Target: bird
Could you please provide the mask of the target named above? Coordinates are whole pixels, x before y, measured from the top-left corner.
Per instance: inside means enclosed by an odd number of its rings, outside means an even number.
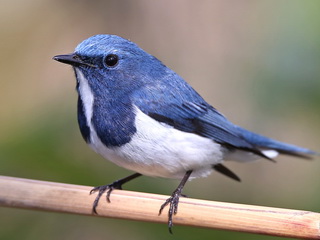
[[[90,193],[98,193],[93,203],[92,212],[96,214],[99,201],[102,195],[106,192],[106,199],[109,203],[111,192],[115,189],[122,189],[122,185],[142,175],[153,177],[168,178],[181,180],[178,186],[171,195],[160,207],[159,216],[168,205],[168,228],[172,234],[173,218],[178,210],[179,199],[184,196],[182,191],[187,181],[195,178],[206,177],[214,171],[218,172],[236,181],[240,181],[239,177],[223,164],[229,160],[247,162],[262,158],[272,161],[280,154],[284,154],[304,158],[310,158],[317,153],[308,149],[278,141],[252,132],[234,124],[201,97],[185,80],[155,57],[145,51],[131,41],[116,35],[100,34],[88,38],[79,44],[73,53],[54,56],[53,60],[73,66],[76,80],[76,89],[78,93],[77,115],[80,131],[87,144],[96,152],[115,164],[134,172],[130,176],[117,180],[110,184],[99,186],[92,189]]]

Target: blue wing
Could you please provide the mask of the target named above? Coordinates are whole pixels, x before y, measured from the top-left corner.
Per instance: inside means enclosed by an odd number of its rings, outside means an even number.
[[[313,151],[293,145],[280,142],[254,133],[244,129],[232,123],[214,108],[210,105],[188,85],[184,81],[179,83],[179,91],[172,91],[173,86],[162,86],[160,93],[159,88],[155,88],[151,92],[149,87],[133,95],[133,102],[146,114],[158,121],[163,122],[179,130],[197,134],[201,136],[209,138],[231,150],[239,149],[254,153],[263,157],[268,158],[263,152],[263,150],[275,150],[281,153],[307,158],[311,154],[316,154]]]
[[[195,105],[197,104],[187,102],[176,108],[175,113],[176,114],[184,118],[179,121],[175,120],[156,113],[149,113],[150,116],[159,121],[164,122],[180,130],[195,133],[201,136],[207,137],[221,144],[230,149],[239,149],[252,152],[263,157],[268,158],[262,151],[263,150],[271,149],[279,152],[285,154],[308,158],[308,154],[314,154],[316,153],[307,149],[274,140],[252,132],[235,125],[228,120],[215,109],[211,106]]]

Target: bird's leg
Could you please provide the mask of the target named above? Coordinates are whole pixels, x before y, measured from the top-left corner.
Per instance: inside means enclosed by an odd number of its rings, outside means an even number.
[[[106,192],[107,192],[106,197],[107,202],[110,202],[110,198],[111,192],[115,189],[122,189],[122,185],[142,175],[140,173],[136,173],[134,174],[133,174],[124,178],[117,180],[110,184],[101,186],[98,186],[94,188],[90,191],[90,194],[92,194],[96,192],[98,192],[98,194],[94,201],[92,211],[92,213],[97,214],[96,208],[97,208],[99,201],[102,195]]]
[[[165,207],[169,204],[168,219],[168,225],[169,231],[172,235],[173,218],[173,214],[174,215],[177,213],[178,209],[178,205],[180,196],[183,196],[182,193],[183,188],[185,184],[189,178],[192,172],[192,170],[188,170],[190,171],[187,171],[180,183],[176,189],[172,194],[161,206],[159,211],[159,215],[160,215]]]

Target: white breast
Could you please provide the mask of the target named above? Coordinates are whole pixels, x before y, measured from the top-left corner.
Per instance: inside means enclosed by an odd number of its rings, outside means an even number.
[[[136,113],[136,117],[135,122],[137,131],[132,138],[130,142],[120,147],[107,148],[100,140],[94,130],[91,132],[92,136],[92,142],[91,147],[97,152],[106,158],[118,165],[145,175],[170,178],[180,178],[189,170],[194,170],[192,177],[204,177],[211,173],[212,169],[212,165],[222,161],[222,152],[219,144],[214,143],[212,140],[190,133],[186,133],[175,129],[167,125],[154,120],[135,107]]]
[[[133,137],[131,141],[123,146],[112,150],[115,156],[109,159],[119,165],[124,167],[141,173],[147,175],[171,178],[182,178],[186,171],[190,170],[194,171],[191,177],[205,177],[212,172],[212,165],[222,163],[223,159],[241,162],[247,162],[259,159],[262,157],[250,152],[241,150],[230,151],[223,147],[219,144],[210,139],[191,133],[180,131],[166,124],[158,122],[142,112],[139,108],[135,106],[136,117],[135,121],[137,132]],[[270,158],[275,158],[279,153],[274,150],[261,150],[261,152]],[[101,154],[107,158],[109,150],[105,150],[103,147]]]

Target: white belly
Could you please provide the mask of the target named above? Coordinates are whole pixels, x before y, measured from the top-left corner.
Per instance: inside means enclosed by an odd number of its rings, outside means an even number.
[[[135,121],[137,132],[132,138],[130,142],[120,147],[107,148],[99,139],[95,131],[91,131],[91,142],[90,147],[107,159],[122,167],[138,172],[145,175],[169,178],[180,178],[184,175],[186,171],[190,170],[194,171],[191,177],[204,177],[210,174],[212,170],[212,165],[221,162],[223,157],[221,146],[210,139],[193,134],[184,132],[177,130],[172,127],[154,120],[145,114],[136,107],[136,117]]]

